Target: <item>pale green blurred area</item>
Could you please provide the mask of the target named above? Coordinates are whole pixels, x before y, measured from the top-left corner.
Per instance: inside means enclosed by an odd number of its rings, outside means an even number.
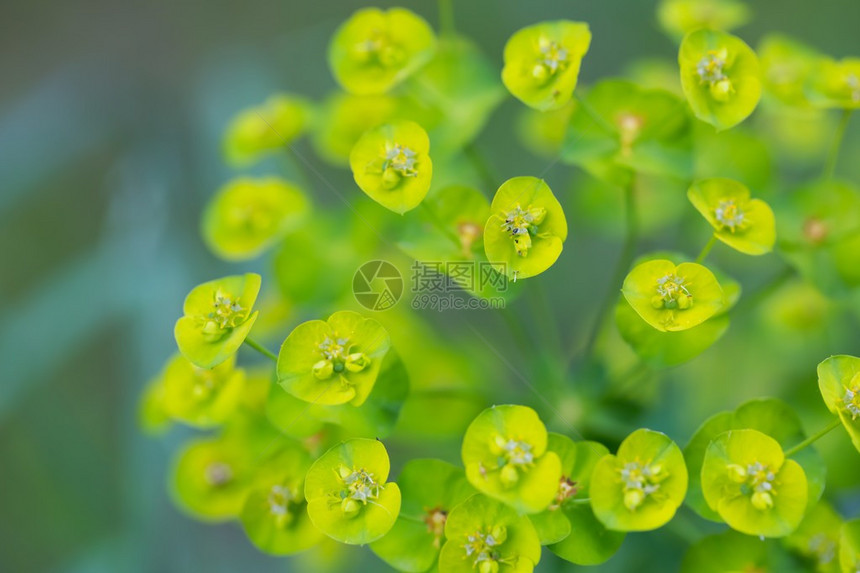
[[[299,2],[31,2],[5,1],[0,46],[0,347],[0,571],[15,572],[211,572],[308,570],[309,565],[266,557],[253,548],[236,525],[208,526],[183,517],[170,503],[164,486],[170,455],[185,434],[175,431],[166,439],[147,439],[136,427],[136,404],[141,388],[175,349],[171,331],[185,293],[196,283],[231,272],[264,269],[266,261],[237,266],[216,261],[204,248],[197,232],[200,210],[211,193],[232,175],[220,157],[220,135],[232,113],[278,91],[295,91],[318,99],[335,87],[325,63],[327,41],[335,27],[364,1]],[[830,332],[776,337],[758,317],[754,303],[716,347],[689,365],[671,371],[659,389],[635,387],[634,392],[656,392],[656,408],[629,421],[666,431],[683,444],[704,417],[758,395],[773,394],[803,405],[808,431],[826,419],[815,386],[814,364],[832,353],[858,353],[856,322]],[[652,0],[455,0],[458,29],[475,39],[499,68],[504,41],[518,27],[544,19],[570,18],[589,22],[595,37],[582,69],[583,82],[616,74],[635,57],[658,56],[674,62],[676,48],[657,28]],[[616,244],[577,226],[577,215],[568,213],[574,227],[559,265],[540,279],[568,336],[586,331],[617,251]],[[738,32],[754,46],[765,31],[783,31],[838,57],[860,54],[858,0],[750,2],[756,19]],[[501,178],[544,172],[548,163],[527,154],[513,137],[513,123],[521,104],[508,99],[477,142]],[[674,571],[684,546],[679,536],[662,532],[630,537],[619,555],[594,571]],[[720,249],[713,258],[752,291],[781,268],[773,256],[757,261]],[[860,122],[854,120],[839,167],[842,174],[860,182]],[[846,439],[829,436],[821,448],[828,459],[859,461]],[[558,165],[545,174],[564,204],[572,169]],[[356,551],[343,570],[387,570],[369,551]],[[346,172],[318,166],[345,196],[358,193]],[[538,403],[512,372],[507,383],[523,403]],[[337,196],[314,181],[317,205],[339,205]],[[437,23],[434,2],[402,2]],[[442,332],[463,329],[456,316],[445,315],[435,320]],[[671,228],[655,246],[671,246],[679,234]],[[860,506],[849,490],[843,501],[856,512]],[[547,557],[542,570],[552,570],[556,562]],[[576,403],[564,411],[577,418]],[[398,467],[410,453],[400,449]],[[456,449],[444,452],[456,462]],[[695,253],[700,243],[683,247]],[[476,323],[496,324],[483,316]]]

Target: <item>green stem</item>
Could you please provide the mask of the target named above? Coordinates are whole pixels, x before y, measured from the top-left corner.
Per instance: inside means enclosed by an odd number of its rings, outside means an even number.
[[[831,146],[823,175],[824,180],[829,180],[833,178],[835,171],[842,143],[852,112],[850,109],[844,109],[843,113]]]
[[[700,252],[696,259],[695,258],[695,263],[699,264],[703,262],[715,244],[717,240],[716,234],[713,234]]]
[[[440,28],[441,34],[445,36],[453,36],[455,33],[455,24],[453,0],[438,0],[438,4]]]
[[[615,135],[617,133],[617,129],[610,123],[596,112],[596,110],[583,98],[581,96],[578,91],[575,91],[573,95],[578,105],[603,129],[609,134]]]
[[[277,356],[261,345],[252,339],[247,336],[244,341],[245,344],[272,360],[272,361],[277,362]]]
[[[458,247],[462,248],[462,242],[459,236],[457,236],[455,232],[448,228],[431,207],[427,203],[426,201],[421,201],[421,207],[430,219],[434,226],[456,245]]]
[[[609,288],[604,297],[585,345],[582,356],[589,357],[605,319],[618,295],[620,287],[633,259],[635,252],[638,230],[634,192],[635,178],[631,178],[630,184],[624,190],[625,216],[625,235],[622,250],[617,260],[616,266],[610,282]]]
[[[483,155],[477,148],[473,142],[466,144],[463,150],[465,155],[471,163],[483,183],[488,189],[489,194],[492,195],[497,188],[496,178],[486,159]]]
[[[791,448],[790,448],[784,452],[785,457],[789,457],[813,443],[837,427],[841,425],[841,420],[837,418],[823,429]]]

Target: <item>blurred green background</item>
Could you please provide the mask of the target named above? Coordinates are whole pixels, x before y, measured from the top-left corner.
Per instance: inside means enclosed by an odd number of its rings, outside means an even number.
[[[3,87],[0,91],[0,435],[0,572],[188,571],[274,571],[287,569],[290,562],[267,557],[252,548],[236,525],[208,526],[183,517],[170,503],[164,485],[170,454],[183,435],[157,441],[141,435],[136,425],[136,404],[141,388],[175,349],[171,330],[187,289],[203,280],[265,264],[227,265],[208,254],[198,235],[199,214],[208,196],[231,175],[220,156],[220,137],[231,115],[277,91],[293,91],[319,99],[335,87],[325,61],[327,42],[335,27],[366,2],[335,0],[323,2],[164,2],[85,0],[52,4],[11,0],[4,3],[4,32],[0,37]],[[473,38],[500,68],[503,43],[518,27],[544,19],[565,18],[588,21],[595,37],[581,74],[585,83],[618,73],[633,59],[651,55],[674,61],[676,46],[657,29],[652,0],[457,0],[457,29]],[[829,353],[857,353],[857,347],[829,347],[823,335],[753,344],[742,323],[734,325],[717,350],[670,374],[645,422],[671,433],[682,444],[705,416],[762,393],[781,395],[780,360],[766,363],[770,375],[750,381],[738,372],[761,357],[790,354],[810,367]],[[737,32],[753,46],[765,32],[783,31],[838,57],[860,53],[858,0],[750,2],[755,19]],[[572,233],[561,262],[541,279],[571,333],[586,328],[592,318],[594,291],[606,282],[617,248],[615,241],[579,227],[574,214]],[[477,142],[501,178],[543,172],[547,161],[529,156],[513,138],[513,124],[521,105],[509,97]],[[780,268],[774,260],[754,261],[722,251],[715,260],[750,278],[750,288]],[[648,543],[678,553],[669,533],[656,540],[637,535],[603,571],[635,570],[636,552]],[[860,181],[857,121],[842,154],[841,173]],[[545,176],[565,204],[572,168],[558,165]],[[348,195],[358,193],[347,173],[317,166]],[[435,2],[401,2],[436,24]],[[336,204],[336,198],[320,184],[313,191],[316,204]],[[824,413],[813,391],[794,398],[809,399],[811,420]],[[440,329],[458,329],[456,316],[435,317]],[[713,381],[715,370],[726,376],[718,387],[699,385],[697,375]],[[365,552],[365,567],[384,568]],[[835,445],[829,456],[852,453]],[[735,356],[730,367],[718,360]]]

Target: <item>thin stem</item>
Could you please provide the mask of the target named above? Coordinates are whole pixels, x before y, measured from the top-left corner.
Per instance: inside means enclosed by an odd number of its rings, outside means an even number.
[[[490,166],[483,154],[478,150],[473,142],[466,144],[463,150],[466,156],[487,188],[489,193],[493,194],[497,188],[496,179]]]
[[[449,36],[453,36],[455,33],[455,24],[453,0],[438,0],[438,4],[440,28],[442,35]]]
[[[791,448],[784,452],[785,457],[789,457],[813,443],[837,427],[841,425],[841,420],[837,418],[823,429]]]
[[[431,207],[427,203],[426,201],[422,201],[421,206],[424,211],[428,216],[435,227],[440,231],[457,246],[462,247],[462,241],[452,230],[448,228]]]
[[[844,109],[835,134],[828,156],[823,175],[824,180],[829,180],[833,178],[835,171],[842,143],[852,112],[850,109]]]
[[[273,353],[249,337],[245,337],[244,343],[258,352],[272,360],[272,361],[277,362],[277,356]]]
[[[582,97],[578,91],[575,91],[573,95],[577,103],[599,126],[610,134],[615,134],[617,130],[614,126],[596,112],[596,110]]]
[[[635,252],[638,230],[634,192],[635,184],[635,178],[631,178],[630,184],[624,190],[625,216],[625,233],[624,242],[613,273],[609,287],[604,297],[585,345],[583,352],[583,356],[589,357],[607,315],[616,299],[620,287],[632,261]]]
[[[717,240],[716,234],[713,234],[700,252],[695,261],[695,263],[699,264],[703,262],[715,244]]]

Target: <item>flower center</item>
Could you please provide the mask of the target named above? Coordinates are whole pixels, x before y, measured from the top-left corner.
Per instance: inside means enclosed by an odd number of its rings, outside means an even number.
[[[337,472],[344,486],[339,493],[343,513],[349,518],[357,515],[362,506],[378,498],[383,486],[377,482],[372,473],[368,472],[362,468],[358,470],[341,465]]]
[[[510,235],[513,240],[516,251],[519,256],[526,256],[529,250],[532,246],[532,237],[536,235],[538,231],[538,227],[543,221],[546,215],[546,209],[541,207],[533,207],[530,205],[524,210],[518,202],[516,207],[504,214],[504,221],[501,225],[501,228]]]
[[[734,200],[721,200],[715,210],[715,217],[722,227],[726,227],[733,233],[738,229],[743,227],[747,222],[745,219],[745,214],[740,208]]]
[[[496,573],[499,569],[499,564],[501,557],[498,551],[498,547],[504,543],[507,534],[505,526],[497,526],[484,531],[478,530],[471,534],[466,536],[466,542],[463,546],[467,557],[472,559],[473,567],[480,573]]]
[[[207,483],[212,487],[222,487],[231,482],[234,476],[232,469],[227,463],[215,461],[207,465],[204,471],[204,476]]]
[[[835,542],[822,533],[820,533],[811,537],[808,543],[808,548],[811,553],[817,556],[818,564],[825,565],[833,562],[836,557],[836,553],[837,547]]]
[[[742,492],[751,495],[751,503],[756,509],[763,511],[772,508],[774,503],[776,474],[768,466],[757,461],[744,467],[738,464],[730,464],[728,468],[730,479],[742,485]]]
[[[565,502],[578,493],[577,482],[571,480],[566,476],[562,476],[560,479],[559,486],[554,501],[547,507],[551,511],[559,509],[563,504]]]
[[[638,137],[644,122],[641,117],[630,113],[624,113],[617,117],[617,124],[619,129],[620,135],[621,151],[623,155],[630,155],[632,145]]]
[[[206,369],[194,367],[194,380],[192,388],[192,394],[194,398],[202,402],[210,398],[215,391],[218,385],[218,381],[212,369]]]
[[[481,225],[471,221],[464,221],[457,225],[458,236],[460,240],[461,245],[464,254],[468,255],[475,241],[482,236],[483,229]]]
[[[693,304],[693,297],[688,288],[690,284],[686,282],[686,278],[673,274],[669,274],[658,279],[656,283],[656,290],[657,294],[652,298],[652,306],[656,309],[674,309],[685,310],[691,308]]]
[[[624,485],[624,504],[632,512],[644,503],[647,497],[655,494],[660,489],[660,482],[668,476],[660,464],[642,463],[638,461],[626,463],[619,471],[621,479]]]
[[[707,52],[697,64],[696,71],[699,76],[701,84],[708,84],[712,97],[719,101],[726,101],[734,91],[731,81],[724,72],[724,68],[727,55],[726,50],[712,50]]]
[[[544,38],[539,38],[539,49],[540,53],[532,72],[534,77],[541,82],[545,81],[557,73],[564,70],[568,64],[568,51],[564,46],[554,41]]]
[[[853,377],[850,386],[846,387],[845,392],[842,398],[842,402],[845,412],[851,416],[852,420],[856,420],[860,415],[860,372]]]
[[[428,510],[427,509],[423,520],[427,527],[427,531],[433,535],[434,539],[433,543],[434,547],[439,548],[441,544],[441,540],[444,535],[444,529],[447,519],[448,512],[438,507]]]
[[[819,244],[825,241],[829,233],[829,230],[825,222],[815,217],[810,217],[804,221],[803,232],[808,241],[814,244]]]
[[[360,352],[349,352],[350,346],[348,338],[340,338],[336,336],[332,338],[327,336],[318,346],[322,358],[312,368],[313,373],[319,380],[326,380],[336,373],[340,374],[345,370],[349,372],[360,372],[370,364],[370,358]]]
[[[234,328],[243,322],[247,316],[248,310],[241,305],[238,297],[235,297],[219,289],[213,296],[212,310],[205,317],[203,328],[204,334],[219,334],[221,331]]]
[[[397,143],[386,143],[384,151],[382,155],[382,185],[387,189],[391,189],[397,186],[404,177],[417,177],[417,155],[415,151],[410,148]]]
[[[524,471],[534,464],[535,457],[532,445],[527,442],[497,435],[491,444],[491,450],[497,457],[497,467],[500,471],[499,477],[504,487],[512,487],[518,482],[520,470]]]
[[[378,28],[373,28],[365,38],[352,46],[351,54],[354,60],[360,63],[371,65],[375,64],[385,67],[396,65],[402,61],[403,57],[403,50],[392,41],[388,33]]]

